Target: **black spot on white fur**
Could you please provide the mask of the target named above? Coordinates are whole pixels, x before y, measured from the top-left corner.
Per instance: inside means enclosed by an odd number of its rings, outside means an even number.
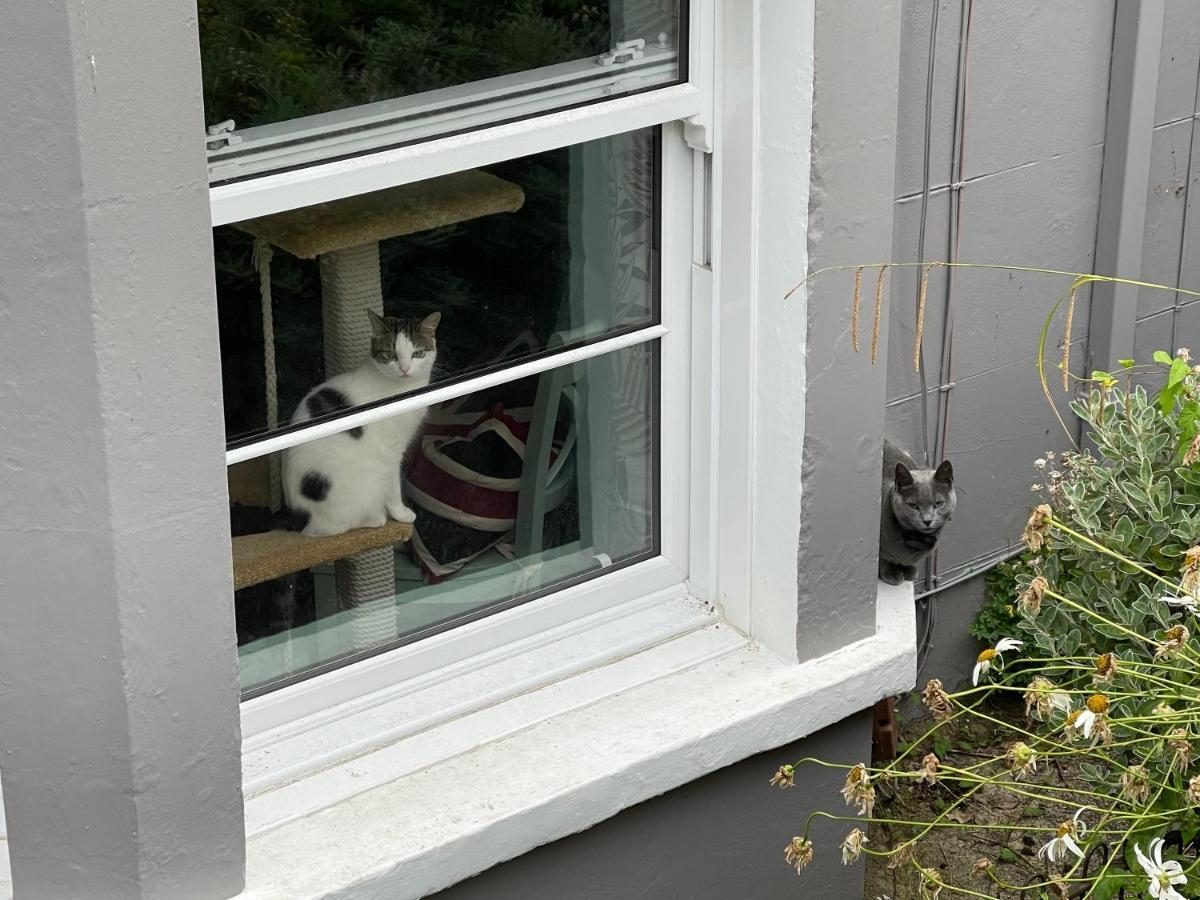
[[[311,418],[316,418],[332,412],[349,409],[351,405],[347,397],[338,390],[328,387],[323,387],[308,397],[307,402],[308,411]],[[363,435],[364,427],[355,427],[346,432],[351,438],[360,439]]]
[[[305,473],[301,481],[300,492],[302,496],[314,502],[324,501],[328,495],[331,487],[331,482],[327,477],[315,471]]]

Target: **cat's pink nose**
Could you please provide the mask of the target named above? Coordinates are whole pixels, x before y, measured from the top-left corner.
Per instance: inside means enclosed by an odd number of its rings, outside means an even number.
[[[403,376],[409,374],[411,368],[411,364],[399,363],[398,366],[400,371]]]

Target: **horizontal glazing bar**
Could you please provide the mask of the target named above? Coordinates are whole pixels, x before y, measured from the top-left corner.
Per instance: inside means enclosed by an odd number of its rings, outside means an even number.
[[[452,400],[480,390],[661,338],[669,332],[664,325],[656,325],[612,338],[532,360],[457,383],[411,395],[403,396],[393,401],[293,431],[264,438],[259,441],[227,450],[226,461],[229,465],[260,457],[314,440],[377,422],[392,416]]]
[[[208,152],[210,182],[214,184],[362,154],[389,147],[467,131],[667,84],[678,77],[677,51],[648,46],[642,60],[605,66],[588,59],[313,116],[231,132],[223,137],[237,142]]]
[[[375,152],[210,187],[210,207],[213,226],[240,221],[423,180],[673,121],[695,115],[700,110],[702,93],[691,85],[683,84],[607,101]]]

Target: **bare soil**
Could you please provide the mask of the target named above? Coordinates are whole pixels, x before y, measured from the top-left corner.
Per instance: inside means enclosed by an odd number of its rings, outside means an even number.
[[[940,829],[923,840],[916,853],[922,865],[938,869],[947,883],[958,884],[1003,900],[1035,900],[1051,894],[1002,890],[988,879],[974,874],[976,862],[984,856],[994,864],[997,877],[1008,884],[1023,885],[1046,880],[1052,873],[1036,853],[1047,838],[1045,833],[1025,830],[1035,826],[1056,826],[1074,813],[1068,805],[1047,804],[997,788],[984,787],[957,806],[953,805],[963,792],[943,782],[931,786],[908,779],[877,786],[876,817],[927,822],[953,806],[946,818],[952,822],[986,825],[1014,824],[1018,827],[990,830]],[[942,730],[934,741],[924,741],[906,757],[902,767],[915,770],[928,752],[935,752],[945,765],[967,766],[1004,753],[1017,736],[1001,726],[971,719],[960,725],[961,718]],[[919,900],[918,878],[911,864],[889,870],[886,859],[867,856],[865,900]],[[1079,772],[1072,764],[1044,764],[1026,783],[1067,786],[1078,782]],[[897,825],[874,825],[868,835],[871,849],[891,849],[915,833],[915,828]],[[1020,703],[1009,699],[995,699],[981,708],[991,717],[1032,730]],[[900,723],[901,749],[918,738],[932,726],[930,719]]]

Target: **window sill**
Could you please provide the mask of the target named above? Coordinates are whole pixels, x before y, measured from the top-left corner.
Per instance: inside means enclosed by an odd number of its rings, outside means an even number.
[[[880,584],[875,635],[803,664],[788,664],[717,620],[632,654],[436,726],[248,800],[247,886],[242,898],[366,897],[415,898],[430,894],[535,847],[589,827],[633,805],[754,754],[806,736],[887,695],[912,688],[915,676],[915,636],[911,585],[893,588]],[[675,598],[675,612],[695,617],[698,608],[693,600]],[[286,793],[304,804],[287,812]]]

